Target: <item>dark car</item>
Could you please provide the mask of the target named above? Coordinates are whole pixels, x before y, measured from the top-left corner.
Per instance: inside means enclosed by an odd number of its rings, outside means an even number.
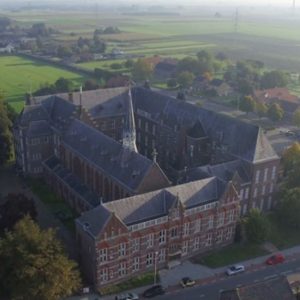
[[[285,258],[282,254],[278,253],[280,254],[276,254],[270,257],[266,260],[266,264],[270,265],[274,265],[279,263],[283,263],[285,259]]]
[[[187,287],[191,287],[195,285],[195,281],[193,280],[189,277],[185,277],[180,281],[180,285],[184,288]]]
[[[147,298],[156,297],[154,296],[165,294],[165,292],[164,288],[160,285],[156,285],[150,288],[145,291],[144,290],[143,297]]]

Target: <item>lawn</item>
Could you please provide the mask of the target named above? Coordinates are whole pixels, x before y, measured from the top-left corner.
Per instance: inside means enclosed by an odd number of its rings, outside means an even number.
[[[268,254],[268,252],[263,249],[258,245],[254,245],[245,243],[247,244],[233,244],[222,249],[211,253],[205,256],[201,256],[193,258],[192,261],[196,263],[202,264],[212,268],[215,268],[232,264],[242,261],[257,257]]]
[[[48,83],[53,84],[58,78],[63,77],[72,80],[73,84],[79,86],[84,81],[84,77],[81,75],[42,63],[33,60],[27,59],[17,56],[0,56],[0,93],[4,95],[4,97],[12,106],[18,112],[23,108],[24,95],[31,90],[33,92],[38,89],[39,89],[42,84]]]
[[[34,194],[39,197],[40,200],[47,206],[51,213],[55,215],[71,232],[75,232],[75,225],[74,221],[79,215],[71,209],[66,203],[63,199],[59,198],[56,194],[51,191],[49,187],[45,184],[43,180],[37,179],[27,179],[27,183],[31,189]]]

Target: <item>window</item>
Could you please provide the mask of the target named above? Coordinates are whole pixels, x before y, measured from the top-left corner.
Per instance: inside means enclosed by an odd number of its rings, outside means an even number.
[[[166,249],[164,248],[162,249],[160,249],[159,253],[158,262],[161,263],[165,262],[166,258]]]
[[[228,222],[233,222],[234,221],[235,211],[234,209],[233,209],[229,211]]]
[[[263,181],[266,182],[268,178],[268,169],[267,167],[264,171],[264,177]]]
[[[211,246],[212,244],[212,233],[208,233],[210,234],[207,234],[206,241],[206,246]]]
[[[271,182],[269,193],[273,193],[274,188],[274,184],[272,183]]]
[[[139,251],[140,245],[140,239],[138,238],[134,238],[132,241],[132,251],[134,252]]]
[[[256,198],[258,193],[258,188],[255,188],[254,190],[253,197]]]
[[[141,128],[141,120],[142,119],[138,118],[138,128]]]
[[[240,200],[243,200],[244,193],[244,189],[241,189],[240,192],[239,196]]]
[[[135,272],[139,270],[139,266],[140,258],[138,257],[134,257],[133,260],[133,272]]]
[[[200,245],[200,238],[198,237],[197,236],[194,240],[193,246],[193,250],[195,251],[199,249]]]
[[[148,253],[146,257],[146,266],[149,267],[153,265],[153,257],[154,257],[153,253]]]
[[[104,249],[100,249],[98,253],[100,254],[98,254],[99,260],[99,262],[102,263],[107,261],[107,248],[102,248]]]
[[[148,138],[149,137],[145,136],[145,146],[148,146]]]
[[[126,275],[126,262],[122,262],[119,264],[119,268],[118,272],[120,278],[121,277],[125,275]]]
[[[148,234],[146,242],[146,247],[148,248],[153,247],[154,243],[154,235],[155,234],[151,233],[149,234]]]
[[[37,160],[41,159],[41,153],[34,153],[32,156],[32,160]]]
[[[245,191],[245,196],[244,194],[245,199],[248,199],[249,197],[249,188],[246,188]]]
[[[137,142],[140,142],[141,138],[141,133],[139,132],[137,132]]]
[[[159,234],[159,243],[160,245],[165,243],[166,241],[166,230],[164,229],[160,231]]]
[[[213,225],[214,221],[214,216],[209,216],[208,223],[208,229],[212,229],[214,224]]]
[[[125,243],[121,243],[119,246],[119,256],[125,256],[126,254],[126,244]]]
[[[146,120],[145,125],[145,131],[148,132],[148,122]]]
[[[222,212],[218,215],[218,222],[217,226],[219,227],[225,224],[224,223],[225,214],[226,213]]]
[[[272,178],[274,180],[276,176],[276,166],[273,166],[272,171],[271,179]]]
[[[171,238],[174,238],[178,236],[178,232],[177,227],[173,227],[172,229],[171,227]]]
[[[223,230],[219,230],[217,231],[216,242],[217,244],[222,242],[223,234]]]
[[[187,255],[188,251],[188,241],[184,241],[183,243],[182,250],[182,255]]]
[[[104,268],[100,270],[100,282],[104,282],[108,281],[108,269],[106,268]]]
[[[260,170],[257,170],[255,176],[255,183],[259,183],[260,174]]]
[[[156,131],[156,129],[155,125],[153,125],[152,130],[152,134],[155,135]]]
[[[234,228],[232,227],[231,227],[227,228],[227,229],[225,237],[226,240],[230,240],[232,237],[234,232]]]
[[[196,233],[200,232],[201,228],[201,219],[198,219],[194,221],[194,232]]]
[[[188,236],[189,234],[189,229],[190,225],[189,227],[190,224],[188,223],[184,223],[183,230],[183,236]]]
[[[262,193],[260,194],[265,195],[266,187],[267,186],[263,186],[262,189]]]

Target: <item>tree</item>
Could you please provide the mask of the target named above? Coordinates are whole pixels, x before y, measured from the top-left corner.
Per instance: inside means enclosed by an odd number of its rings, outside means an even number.
[[[48,29],[45,24],[46,23],[37,23],[33,24],[30,30],[30,32],[31,36],[35,37],[42,36],[49,36],[50,33]]]
[[[186,71],[182,72],[177,76],[177,81],[180,86],[184,88],[187,88],[191,86],[195,78],[194,74],[190,72]]]
[[[289,80],[289,78],[287,74],[282,71],[278,70],[273,70],[275,71],[265,72],[261,80],[261,87],[266,89],[270,88],[279,87],[284,87],[288,84]]]
[[[213,70],[214,61],[213,57],[211,53],[205,50],[201,50],[201,51],[197,53],[198,63],[198,73],[201,74],[205,72],[212,72]]]
[[[268,236],[270,228],[270,225],[267,219],[262,215],[258,209],[252,209],[249,214],[249,215],[246,219],[245,228],[247,240],[253,243],[260,243],[264,241],[265,241]]]
[[[57,93],[61,93],[68,92],[72,90],[72,81],[68,79],[61,77],[55,82],[54,86]]]
[[[72,55],[72,51],[70,47],[68,46],[62,46],[60,45],[57,49],[57,55],[59,58],[63,58],[70,57]]]
[[[1,214],[0,223],[0,232],[4,232],[4,229],[11,230],[16,223],[18,221],[26,215],[30,215],[31,218],[35,220],[37,216],[37,211],[36,213],[35,205],[33,199],[29,199],[23,194],[9,194],[4,200],[4,204],[0,206],[0,216]]]
[[[289,147],[283,152],[282,157],[283,164],[285,171],[289,171],[299,162],[300,164],[300,144],[297,142],[294,143],[294,144]]]
[[[83,89],[86,90],[92,90],[99,89],[100,87],[100,85],[96,82],[98,81],[91,79],[89,79],[85,81]]]
[[[198,72],[198,60],[191,57],[186,57],[178,61],[177,68],[177,72],[180,73],[184,71],[186,71],[190,72],[194,74],[197,74]]]
[[[51,229],[42,231],[37,224],[27,216],[16,224],[13,230],[5,233],[4,237],[0,241],[0,293],[12,299],[52,300],[57,300],[70,295],[79,289],[81,285],[80,277],[76,263],[70,260],[65,256],[62,246],[55,236],[55,232]]]
[[[259,117],[263,117],[266,116],[268,109],[267,105],[263,103],[259,102],[256,102],[255,107],[256,113],[257,113]]]
[[[293,124],[298,127],[300,127],[300,109],[298,109],[294,112],[293,117]]]
[[[247,113],[252,112],[254,111],[256,106],[256,102],[254,100],[252,96],[246,96],[242,98],[240,104],[240,109],[245,112]]]
[[[300,189],[299,187],[288,190],[285,190],[283,194],[282,192],[283,197],[280,201],[276,210],[278,216],[284,225],[288,225],[289,227],[296,228],[300,228]]]
[[[132,71],[132,75],[134,80],[139,81],[144,81],[151,78],[153,73],[153,67],[149,62],[144,59],[138,59],[136,63],[135,62]]]
[[[0,95],[0,166],[2,166],[7,162],[11,155],[12,147],[12,136],[11,131],[12,123],[10,119],[8,114],[7,107],[3,101],[2,97]]]
[[[7,29],[7,26],[8,28],[11,24],[11,20],[7,17],[1,16],[0,19],[0,31],[3,31]]]
[[[274,103],[269,106],[267,114],[270,119],[275,122],[278,121],[282,120],[283,116],[284,116],[284,112],[280,105],[276,103]]]
[[[134,65],[134,60],[130,59],[127,59],[124,64],[125,67],[129,69],[131,69]]]
[[[177,86],[177,82],[175,78],[170,78],[169,80],[168,78],[167,85],[169,88],[175,88]]]

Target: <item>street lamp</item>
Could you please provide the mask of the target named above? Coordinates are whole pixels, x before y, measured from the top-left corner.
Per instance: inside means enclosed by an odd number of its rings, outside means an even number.
[[[157,257],[159,252],[157,251],[155,251],[154,267],[154,285],[156,285],[156,281],[157,267]]]

